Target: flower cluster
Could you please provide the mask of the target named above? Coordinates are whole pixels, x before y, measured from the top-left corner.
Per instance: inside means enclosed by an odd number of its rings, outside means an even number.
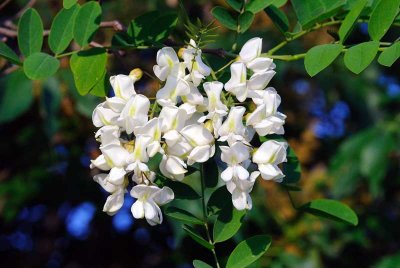
[[[129,192],[136,200],[131,209],[134,218],[145,218],[151,226],[162,222],[162,214],[159,206],[167,203],[174,199],[174,194],[171,188],[165,186],[161,188],[155,183],[156,171],[150,169],[148,163],[156,154],[160,154],[159,171],[164,178],[180,181],[184,178],[189,166],[207,161],[214,156],[221,160],[221,181],[232,195],[232,203],[238,210],[251,209],[252,205],[250,194],[257,177],[281,182],[284,176],[278,165],[286,160],[286,143],[268,139],[258,148],[254,148],[254,136],[264,136],[270,134],[283,134],[284,115],[277,110],[281,100],[275,89],[266,86],[275,74],[273,60],[261,56],[262,38],[253,38],[246,43],[241,50],[238,58],[230,65],[231,77],[227,83],[212,80],[210,75],[213,70],[202,61],[202,51],[193,40],[177,54],[173,48],[165,47],[159,50],[153,71],[162,86],[158,91],[153,103],[145,96],[136,92],[134,85],[141,76],[141,71],[137,68],[128,75],[111,76],[110,81],[115,93],[114,97],[108,98],[94,109],[92,120],[95,126],[100,128],[95,135],[100,142],[101,155],[92,161],[91,167],[110,172],[95,175],[94,179],[110,194],[102,210],[113,216],[121,207],[124,201],[124,195],[131,181],[134,185]]]

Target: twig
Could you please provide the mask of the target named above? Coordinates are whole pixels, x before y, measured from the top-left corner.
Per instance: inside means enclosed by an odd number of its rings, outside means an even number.
[[[10,0],[6,0],[1,4],[0,5],[0,10],[1,10],[12,1]]]
[[[116,31],[121,31],[125,30],[125,29],[124,25],[119,22],[120,21],[114,20],[112,21],[104,21],[100,23],[100,27],[105,28],[112,28]]]

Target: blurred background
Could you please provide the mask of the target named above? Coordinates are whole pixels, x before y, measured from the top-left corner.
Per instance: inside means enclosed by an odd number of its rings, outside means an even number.
[[[293,207],[285,191],[275,183],[259,181],[252,194],[255,204],[239,234],[234,237],[236,242],[255,234],[266,233],[273,237],[272,248],[253,267],[400,267],[400,90],[399,61],[388,69],[374,63],[359,75],[350,74],[340,57],[334,64],[312,79],[306,74],[302,60],[292,62],[276,61],[277,73],[270,85],[276,88],[282,98],[281,111],[287,115],[285,137],[296,152],[302,165],[301,192],[292,193],[294,203],[300,205],[313,199],[325,197],[343,200],[359,214],[359,226],[353,227],[297,212]],[[89,164],[99,153],[91,120],[91,111],[101,100],[95,96],[78,96],[68,65],[68,58],[63,58],[61,70],[51,79],[31,83],[18,71],[10,70],[4,59],[0,59],[0,103],[11,102],[28,106],[28,111],[15,105],[15,111],[0,110],[0,267],[181,267],[190,267],[194,258],[212,263],[212,256],[208,251],[184,236],[181,227],[166,219],[162,225],[152,228],[143,220],[134,220],[130,213],[132,199],[127,195],[124,207],[112,218],[101,211],[107,195],[93,180]],[[104,20],[119,20],[124,26],[137,16],[151,10],[177,10],[177,0],[115,0],[102,2]],[[126,74],[136,66],[150,73],[155,62],[156,49],[110,54],[108,69],[109,75]],[[263,37],[264,52],[282,41],[282,37],[264,12],[259,12],[250,30],[239,38],[240,45],[253,36]],[[318,30],[287,46],[279,54],[302,53],[314,45],[327,43],[334,40],[326,31],[338,29],[333,27]],[[216,5],[226,5],[224,1],[197,1],[183,1],[191,19],[198,17],[207,22],[213,20],[209,10]],[[62,6],[62,1],[38,0],[33,2],[48,29],[52,18]],[[18,0],[9,2],[0,12],[0,24],[15,22],[16,13],[29,1]],[[217,31],[220,36],[210,47],[231,48],[235,35],[221,26]],[[135,85],[138,92],[152,95],[157,86],[147,75]],[[359,24],[348,42],[358,43],[369,39],[366,24]],[[113,29],[101,29],[96,35],[95,41],[104,45],[110,44],[113,33]],[[232,240],[216,248],[219,256],[227,256],[236,244]],[[283,9],[290,19],[295,16],[289,2],[281,1]],[[218,67],[227,61],[213,56],[206,56]],[[386,37],[392,41],[398,37],[398,32],[390,32]],[[182,38],[184,31],[180,28],[175,32],[176,38]],[[16,40],[7,39],[7,43],[17,49]],[[5,93],[8,87],[16,88],[12,96]]]

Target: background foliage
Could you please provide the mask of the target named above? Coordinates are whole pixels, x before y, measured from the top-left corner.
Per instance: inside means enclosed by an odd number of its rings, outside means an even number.
[[[185,43],[186,34],[201,29],[194,18],[198,17],[206,24],[216,19],[213,26],[220,26],[203,45],[210,49],[206,57],[213,69],[217,70],[230,60],[235,49],[252,36],[263,36],[264,50],[277,63],[277,74],[271,83],[282,97],[282,111],[288,115],[285,136],[301,162],[302,174],[297,186],[285,187],[272,183],[259,183],[253,195],[255,206],[240,226],[217,226],[214,239],[223,243],[218,252],[219,256],[228,256],[237,243],[253,235],[263,233],[270,234],[273,241],[267,253],[255,263],[254,267],[341,267],[395,267],[399,260],[399,239],[400,117],[399,110],[400,94],[398,58],[400,54],[398,0],[251,1],[244,7],[240,1],[183,1],[193,25],[188,29],[182,25],[187,19],[180,11],[178,1],[125,1],[79,2],[80,8],[72,1],[5,1],[1,4],[0,29],[0,67],[2,72],[0,83],[0,155],[0,265],[7,267],[126,267],[190,267],[192,259],[200,259],[212,264],[212,257],[207,250],[185,236],[185,231],[195,236],[193,229],[169,222],[151,229],[144,222],[132,220],[128,203],[113,219],[102,213],[100,207],[105,197],[92,180],[88,164],[90,159],[98,156],[90,119],[91,112],[102,96],[109,94],[108,77],[138,67],[147,73],[137,85],[139,91],[151,96],[158,89],[150,76],[156,51],[148,47],[161,47],[163,42],[172,46]],[[304,212],[323,212],[325,198],[343,200],[359,214],[359,223],[357,227],[315,217]],[[290,155],[295,168],[289,169],[291,183],[297,182],[299,176],[294,155]],[[221,210],[221,200],[208,202],[210,214]],[[197,193],[185,188],[180,191],[182,198],[197,198]],[[173,219],[183,215],[171,206],[166,213]],[[224,241],[239,227],[240,231],[234,237],[234,241]],[[184,180],[198,191],[200,185],[193,185],[190,177]],[[342,215],[345,221],[356,223],[354,218]],[[221,79],[228,79],[229,72],[220,72]],[[197,224],[189,215],[182,221]],[[177,200],[173,205],[179,208],[186,202]],[[197,216],[196,207],[184,207]],[[240,221],[243,215],[233,215]],[[238,260],[226,260],[230,264]]]

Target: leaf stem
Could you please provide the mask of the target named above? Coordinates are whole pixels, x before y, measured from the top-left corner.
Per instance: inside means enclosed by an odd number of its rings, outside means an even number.
[[[208,241],[209,241],[209,243],[214,245],[214,243],[211,238],[210,231],[208,225],[207,211],[206,207],[205,198],[205,187],[204,172],[204,168],[203,164],[200,164],[200,168],[201,186],[201,199],[202,203],[203,219],[205,229]],[[220,266],[216,252],[214,248],[212,248],[211,251],[213,255],[215,262],[217,268],[220,268]]]

